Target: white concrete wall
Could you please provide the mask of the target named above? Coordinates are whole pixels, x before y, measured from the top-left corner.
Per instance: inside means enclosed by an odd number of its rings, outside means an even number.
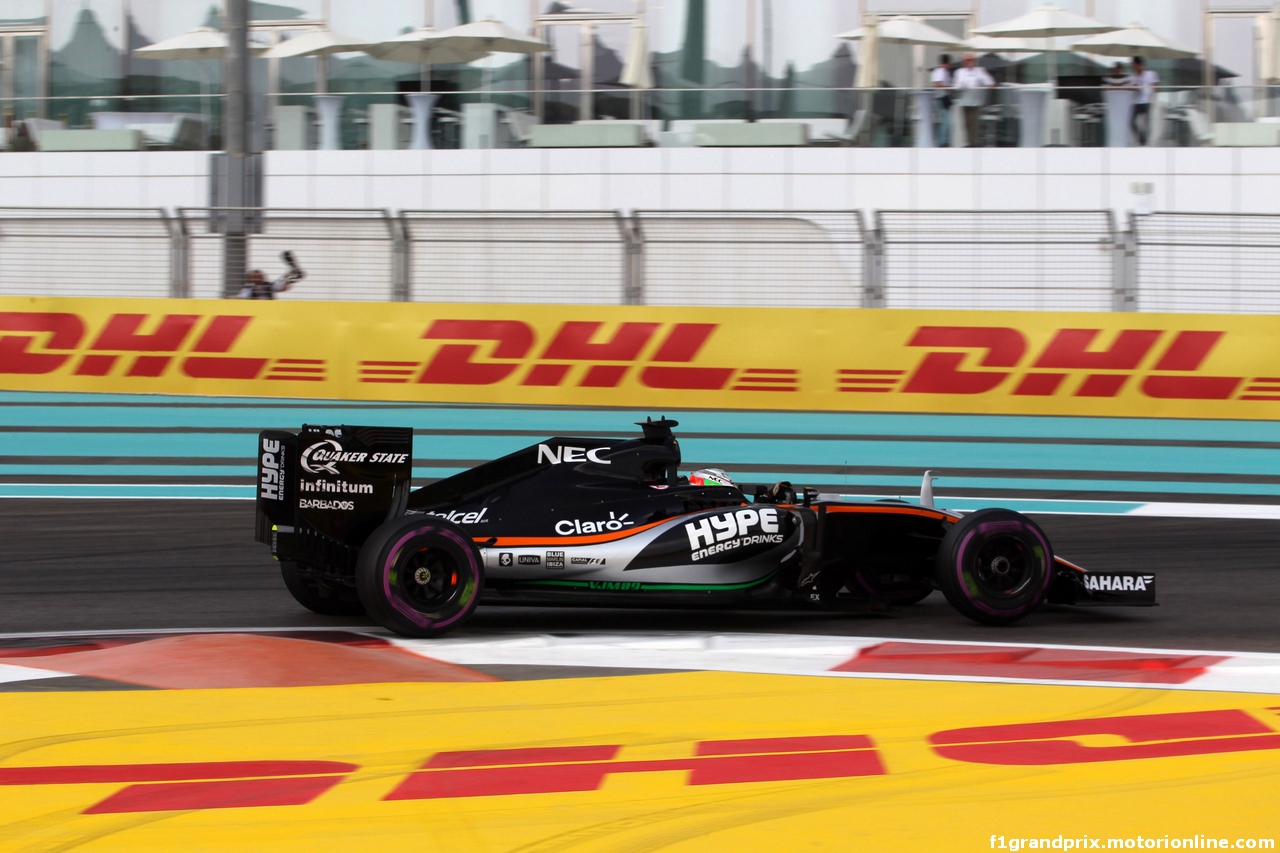
[[[207,204],[209,152],[147,152],[70,152],[0,153],[0,207],[156,207],[203,206]]]
[[[274,207],[344,207],[521,210],[680,209],[1131,209],[1131,183],[1153,183],[1155,210],[1280,213],[1280,148],[1108,149],[695,149],[655,148],[647,149],[270,152],[266,155],[267,205]],[[0,206],[168,207],[206,205],[208,152],[104,152],[100,153],[0,153]]]
[[[1170,148],[1138,149],[879,149],[857,148],[753,149],[650,148],[646,149],[275,152],[267,153],[267,204],[279,207],[364,207],[505,210],[644,209],[1118,209],[1132,208],[1131,183],[1154,183],[1153,209],[1207,212],[1280,212],[1280,149]]]

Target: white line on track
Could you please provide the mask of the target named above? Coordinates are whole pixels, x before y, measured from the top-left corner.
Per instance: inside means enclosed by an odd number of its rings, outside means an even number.
[[[6,633],[0,639],[17,639],[224,633],[310,633],[316,631],[344,631],[382,639],[418,655],[463,666],[505,665],[590,667],[735,672],[801,676],[1031,684],[1280,694],[1280,654],[1149,648],[1144,647],[1009,643],[801,634],[628,633],[556,635],[546,634],[501,634],[484,637],[461,635],[433,640],[403,638],[365,626],[310,628],[274,627]],[[985,675],[831,671],[868,648],[887,643],[1022,650],[1027,652],[1061,650],[1092,652],[1115,652],[1173,657],[1215,657],[1227,659],[1204,667],[1206,671],[1181,684],[1018,677],[1014,675]],[[56,677],[64,674],[52,669],[0,664],[0,682]],[[56,666],[55,655],[38,658],[45,667]],[[1097,662],[1100,669],[1108,668],[1105,658]],[[890,661],[878,658],[880,666]]]

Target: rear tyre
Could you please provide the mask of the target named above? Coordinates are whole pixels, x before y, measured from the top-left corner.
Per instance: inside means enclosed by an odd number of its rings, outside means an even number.
[[[319,614],[337,616],[360,615],[365,612],[355,589],[312,577],[298,563],[287,561],[280,561],[280,567],[285,586],[298,603],[310,610]]]
[[[478,603],[483,583],[483,568],[479,550],[459,527],[434,516],[402,516],[384,523],[371,535],[361,550],[357,564],[357,590],[368,614],[382,626],[396,633],[416,637],[434,637],[456,628],[468,619]]]
[[[950,604],[962,614],[980,623],[995,625],[1009,624],[1027,615],[1044,601],[1052,576],[1053,556],[1047,537],[1035,523],[1019,513],[1000,509],[985,509],[966,516],[951,526],[941,543],[936,559],[937,582]]]

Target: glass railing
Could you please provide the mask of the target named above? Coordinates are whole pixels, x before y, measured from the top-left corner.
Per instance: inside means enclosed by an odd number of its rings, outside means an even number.
[[[436,92],[434,99],[396,91],[296,92],[258,93],[253,96],[253,144],[260,149],[340,149],[645,146],[1080,147],[1121,146],[1280,146],[1280,86],[1182,86],[1160,88],[1145,105],[1134,90],[1092,86],[1002,85],[973,95],[901,88],[856,89],[772,88],[661,89],[637,91],[618,88]],[[0,150],[39,150],[54,147],[106,145],[158,149],[218,149],[222,146],[222,94],[182,94],[65,96],[0,100]],[[59,139],[56,146],[41,144],[43,132],[59,129],[133,131],[137,134]]]

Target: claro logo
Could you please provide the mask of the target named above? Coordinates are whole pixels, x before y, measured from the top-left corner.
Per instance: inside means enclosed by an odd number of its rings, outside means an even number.
[[[906,345],[927,350],[913,371],[891,370],[839,370],[838,390],[859,393],[893,392],[913,394],[977,395],[1000,391],[1016,397],[1073,396],[1083,398],[1114,398],[1131,387],[1148,398],[1192,400],[1230,400],[1246,378],[1239,376],[1201,375],[1200,370],[1226,332],[1209,330],[1125,329],[1110,333],[1099,329],[1058,329],[1042,350],[1034,351],[1022,331],[1007,327],[927,326],[917,328]],[[1247,391],[1265,391],[1266,380],[1259,379]],[[1277,399],[1245,393],[1239,399]]]

